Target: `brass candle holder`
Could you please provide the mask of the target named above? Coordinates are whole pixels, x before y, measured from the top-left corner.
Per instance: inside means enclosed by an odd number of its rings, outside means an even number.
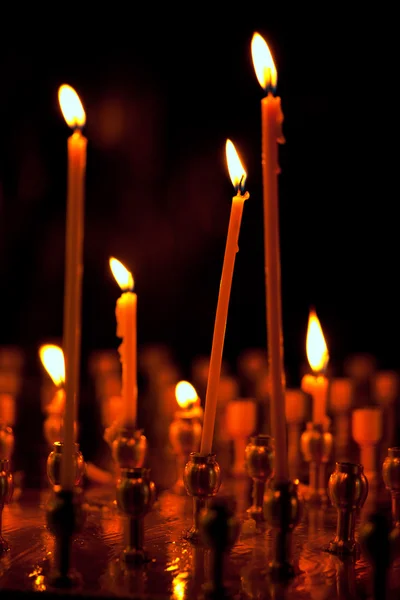
[[[0,424],[0,459],[5,459],[10,461],[13,452],[14,446],[14,436],[12,428],[8,426]]]
[[[364,474],[362,465],[350,463],[336,463],[336,468],[330,477],[328,487],[330,499],[337,512],[337,523],[336,536],[329,544],[327,551],[339,555],[357,555],[359,547],[355,539],[355,528],[357,511],[361,509],[364,504],[368,494],[368,481]]]
[[[12,474],[10,470],[10,465],[9,460],[5,459],[0,459],[0,557],[3,552],[9,551],[9,546],[5,539],[3,538],[2,533],[2,517],[4,505],[10,503],[12,499],[13,493],[13,478]]]
[[[392,514],[393,523],[396,528],[400,528],[400,447],[393,447],[388,449],[388,455],[383,464],[382,476],[386,487],[391,492]]]
[[[301,517],[301,503],[298,496],[298,480],[292,481],[278,481],[272,480],[270,485],[265,494],[264,499],[264,513],[266,521],[271,527],[273,531],[273,538],[272,559],[269,564],[269,570],[272,579],[279,580],[288,580],[295,576],[296,572],[292,554],[292,534],[294,529],[299,522]]]
[[[120,469],[131,469],[143,467],[146,458],[147,448],[147,440],[142,430],[137,430],[133,427],[126,426],[120,427],[114,427],[111,435],[105,438],[111,446],[114,459]]]
[[[61,473],[61,463],[62,459],[63,443],[58,441],[53,444],[53,449],[49,455],[47,461],[46,469],[48,478],[51,485],[54,486],[60,485]],[[79,449],[79,444],[75,444],[74,462],[75,468],[75,474],[74,485],[79,486],[85,473],[85,464],[83,456]]]
[[[169,433],[169,437],[172,448],[177,458],[177,462],[178,478],[173,488],[174,492],[180,495],[186,494],[183,478],[183,474],[185,466],[189,459],[190,454],[198,449],[201,440],[202,428],[200,420],[191,409],[186,411],[176,411],[175,417],[170,426]]]
[[[205,598],[215,600],[220,600],[227,597],[226,589],[224,585],[224,567],[225,557],[237,541],[240,531],[240,523],[227,501],[215,498],[211,500],[208,509],[202,513],[200,520],[200,534],[205,545],[211,549],[210,580],[204,587],[205,593]]]
[[[150,470],[142,468],[123,468],[117,483],[116,492],[117,504],[122,513],[127,517],[125,528],[125,533],[126,545],[121,556],[126,563],[139,565],[149,560],[147,554],[144,549],[144,518],[152,507],[155,500],[156,492],[155,485],[150,479]]]
[[[199,528],[200,513],[207,505],[208,499],[216,495],[221,485],[221,471],[214,454],[203,455],[199,453],[191,452],[189,461],[185,466],[183,478],[185,487],[188,494],[193,497],[193,522],[191,527],[186,533],[185,537],[193,543],[197,543],[201,540]]]
[[[70,588],[76,586],[80,581],[80,577],[77,571],[71,567],[71,554],[72,538],[74,534],[80,531],[83,526],[86,515],[82,505],[82,492],[79,487],[72,490],[64,490],[59,486],[55,486],[47,511],[47,523],[48,527],[55,537],[54,562],[48,580],[49,584],[55,587],[62,588]]]
[[[257,521],[264,521],[263,504],[264,493],[266,484],[273,475],[274,455],[273,439],[268,435],[260,434],[250,438],[250,442],[247,446],[245,450],[246,465],[249,476],[253,479],[253,488],[252,492],[253,504],[247,511],[252,518]]]
[[[331,455],[333,444],[333,438],[326,426],[309,422],[306,429],[301,436],[301,448],[304,458],[309,464],[309,491],[307,500],[313,503],[325,503],[328,499],[326,488],[326,467]]]

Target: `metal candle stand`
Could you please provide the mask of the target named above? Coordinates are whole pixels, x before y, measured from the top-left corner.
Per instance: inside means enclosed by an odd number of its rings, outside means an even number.
[[[314,503],[323,503],[327,502],[328,498],[326,490],[326,467],[331,455],[333,444],[333,438],[330,432],[321,424],[317,424],[309,422],[306,429],[301,436],[301,448],[305,461],[309,463],[309,492],[307,500]]]
[[[75,570],[71,568],[71,554],[72,538],[74,534],[82,529],[85,519],[85,512],[82,505],[82,491],[78,488],[71,490],[64,490],[59,486],[55,486],[53,495],[49,504],[47,511],[47,525],[55,537],[54,565],[48,579],[49,584],[55,587],[62,588],[72,588],[80,582],[80,576]]]
[[[111,443],[113,457],[120,469],[133,469],[143,467],[145,461],[147,449],[147,440],[142,430],[137,430],[133,427],[122,427],[116,431],[116,434]]]
[[[174,492],[181,495],[186,494],[183,478],[183,474],[185,466],[189,458],[191,452],[194,452],[199,446],[201,438],[202,428],[201,424],[198,418],[194,418],[189,416],[184,416],[185,412],[181,410],[181,414],[177,413],[175,418],[170,427],[169,432],[169,437],[173,450],[177,457],[178,478],[173,488]]]
[[[400,447],[393,447],[388,449],[388,455],[383,464],[383,472],[382,470],[383,479],[387,489],[390,490],[392,505],[392,517],[394,526],[400,529]]]
[[[12,499],[13,491],[13,477],[10,471],[10,465],[9,460],[5,459],[0,459],[0,557],[3,552],[9,551],[9,547],[6,541],[2,536],[2,517],[4,505],[10,503]]]
[[[48,458],[46,468],[49,481],[52,486],[60,485],[61,471],[61,466],[63,446],[63,442],[55,442],[53,445],[53,449]],[[74,462],[75,472],[74,485],[78,487],[81,483],[85,472],[85,464],[83,456],[79,449],[79,444],[75,444]]]
[[[266,484],[273,475],[274,452],[273,443],[273,438],[267,435],[260,434],[250,438],[250,442],[247,446],[245,451],[246,465],[249,476],[253,479],[253,488],[252,492],[253,504],[247,511],[253,519],[257,521],[264,521],[263,504],[264,493]]]
[[[122,513],[127,516],[127,522],[125,526],[125,533],[126,545],[122,555],[123,560],[127,563],[135,565],[140,565],[149,560],[144,548],[144,518],[151,509],[155,501],[156,491],[155,485],[150,479],[150,470],[143,468],[124,469],[121,469],[121,476],[118,480],[116,490],[117,504]]]
[[[301,517],[301,512],[302,506],[298,496],[298,481],[276,481],[272,480],[270,485],[265,494],[264,499],[264,514],[267,522],[273,530],[273,534],[274,538],[272,550],[272,558],[269,565],[269,571],[270,575],[273,580],[288,580],[295,576],[296,571],[292,555],[292,534]]]
[[[334,554],[341,555],[357,555],[359,549],[358,544],[355,539],[355,527],[357,511],[363,507],[368,494],[368,481],[364,474],[362,465],[344,462],[342,463],[336,463],[336,468],[330,477],[328,487],[330,498],[333,505],[337,511],[337,523],[336,536],[330,543],[326,550]]]
[[[186,538],[193,543],[197,543],[201,540],[199,528],[201,511],[207,506],[208,499],[216,495],[221,485],[221,471],[219,465],[216,461],[215,455],[211,454],[205,455],[199,453],[191,452],[189,461],[186,465],[184,471],[184,484],[188,494],[193,497],[193,521],[192,526],[186,533]]]

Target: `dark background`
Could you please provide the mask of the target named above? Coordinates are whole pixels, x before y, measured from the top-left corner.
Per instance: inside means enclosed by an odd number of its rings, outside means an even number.
[[[260,149],[260,102],[263,93],[255,77],[250,54],[250,40],[255,29],[268,39],[278,70],[278,92],[282,99],[286,145],[280,148],[280,200],[285,356],[290,382],[296,382],[305,354],[305,337],[309,306],[315,305],[327,337],[333,368],[339,375],[346,355],[359,351],[372,352],[384,368],[398,367],[398,153],[392,149],[398,140],[397,43],[389,28],[392,16],[385,11],[351,15],[347,10],[273,10],[264,3],[256,8],[247,2],[236,9],[203,3],[168,11],[149,4],[151,17],[117,2],[103,13],[76,15],[78,8],[65,6],[63,14],[6,21],[1,51],[0,216],[0,343],[17,345],[36,355],[38,344],[62,334],[66,185],[66,142],[70,132],[60,112],[56,93],[60,84],[69,82],[79,93],[87,113],[88,152],[83,309],[83,360],[94,349],[116,347],[114,308],[120,292],[109,271],[108,258],[113,254],[131,269],[137,282],[139,343],[164,342],[171,346],[185,369],[196,354],[209,354],[232,192],[225,162],[224,147],[227,136],[235,142],[248,172],[247,188],[252,196],[245,206],[226,334],[226,357],[233,362],[244,347],[266,345]]]

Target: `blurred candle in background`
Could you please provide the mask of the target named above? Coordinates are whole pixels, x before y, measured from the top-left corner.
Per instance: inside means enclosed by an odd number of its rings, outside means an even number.
[[[65,382],[66,400],[64,420],[64,444],[62,456],[61,475],[61,486],[65,489],[73,489],[75,474],[74,458],[75,424],[77,412],[81,341],[81,298],[83,266],[84,210],[84,195],[86,164],[86,155],[87,139],[82,135],[81,128],[85,125],[86,115],[79,97],[73,88],[68,85],[61,85],[58,93],[61,110],[68,125],[73,129],[73,133],[68,140],[68,180],[66,234],[66,263],[65,274],[63,344],[64,350],[66,375]]]
[[[323,332],[318,318],[314,309],[311,309],[309,314],[308,327],[306,341],[306,351],[309,364],[314,373],[305,375],[302,380],[301,385],[302,390],[312,396],[313,403],[312,416],[312,422],[315,423],[323,424],[326,418],[327,399],[328,391],[328,380],[324,373],[327,367],[329,359],[329,355],[327,346]]]
[[[117,302],[116,309],[117,331],[117,336],[123,340],[119,348],[122,366],[122,386],[123,424],[132,427],[136,426],[137,414],[137,295],[133,293],[134,281],[132,275],[124,266],[121,262],[114,258],[110,258],[109,262],[111,270],[118,284],[123,292]]]

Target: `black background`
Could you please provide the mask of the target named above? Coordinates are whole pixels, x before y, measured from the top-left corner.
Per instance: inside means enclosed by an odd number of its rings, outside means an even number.
[[[263,94],[254,74],[250,52],[251,36],[256,29],[268,40],[278,68],[278,92],[282,99],[286,145],[280,148],[280,201],[285,355],[290,383],[296,382],[305,356],[305,337],[309,306],[315,305],[327,338],[334,372],[340,374],[345,356],[356,351],[371,351],[385,369],[398,366],[398,142],[398,53],[395,36],[390,30],[391,15],[385,8],[361,13],[343,8],[275,9],[268,5],[195,4],[186,7],[148,5],[149,12],[117,2],[81,15],[77,5],[59,7],[61,12],[5,18],[1,52],[0,215],[0,276],[1,286],[0,343],[19,345],[36,358],[37,346],[46,340],[60,338],[62,331],[67,127],[59,111],[57,87],[66,82],[76,88],[86,108],[88,149],[83,316],[83,360],[94,349],[116,347],[114,308],[120,292],[109,271],[108,258],[113,254],[132,270],[137,284],[139,345],[160,340],[171,346],[185,369],[196,354],[209,354],[232,192],[223,149],[227,136],[234,141],[248,170],[247,188],[252,196],[245,206],[226,334],[226,357],[233,362],[244,347],[266,345],[260,149],[260,101]]]

